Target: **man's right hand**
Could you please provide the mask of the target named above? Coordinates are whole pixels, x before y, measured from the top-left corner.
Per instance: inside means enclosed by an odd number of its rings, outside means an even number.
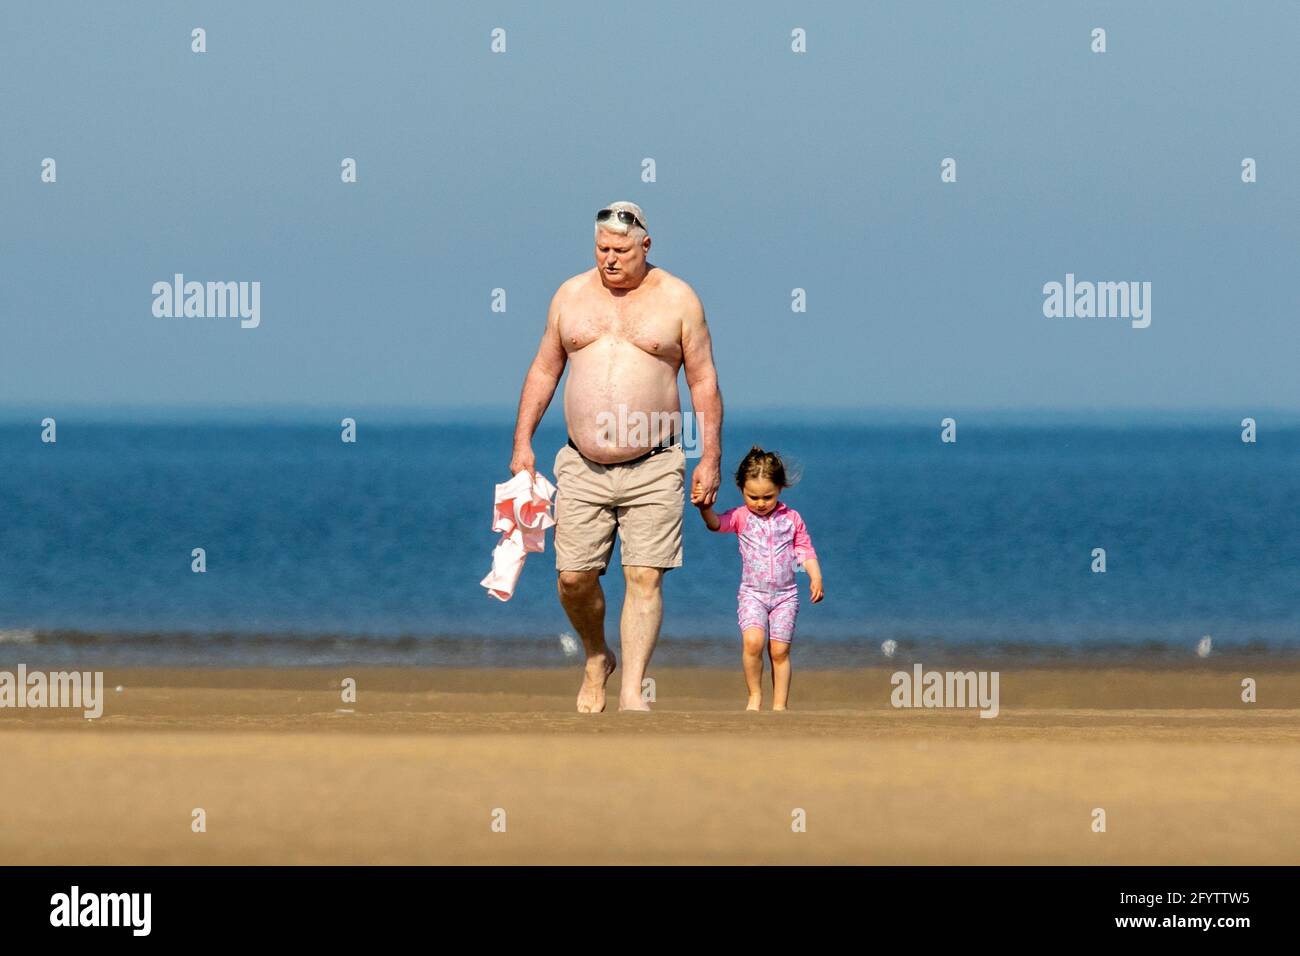
[[[535,477],[535,457],[530,444],[516,447],[510,465],[510,472],[512,476],[517,474],[521,471],[527,471]]]

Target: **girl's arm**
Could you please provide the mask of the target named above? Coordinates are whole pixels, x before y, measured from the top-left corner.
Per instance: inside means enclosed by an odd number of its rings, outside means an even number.
[[[742,515],[744,508],[734,508],[726,510],[720,515],[715,513],[711,506],[696,503],[702,518],[711,531],[727,533],[739,533],[744,527]]]
[[[818,559],[805,523],[800,515],[795,511],[794,518],[794,549],[796,558],[801,562],[809,576],[812,603],[818,603],[824,596],[822,576]]]
[[[823,599],[824,595],[822,575],[818,560],[814,557],[806,559],[803,563],[804,569],[808,573],[810,582],[810,594],[812,603],[818,603]]]

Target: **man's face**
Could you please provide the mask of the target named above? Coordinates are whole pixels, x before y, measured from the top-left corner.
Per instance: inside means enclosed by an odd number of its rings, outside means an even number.
[[[650,241],[648,235],[637,241],[630,236],[622,235],[602,229],[598,231],[595,247],[597,266],[600,270],[605,284],[614,287],[633,285],[641,279],[645,269],[645,261]]]

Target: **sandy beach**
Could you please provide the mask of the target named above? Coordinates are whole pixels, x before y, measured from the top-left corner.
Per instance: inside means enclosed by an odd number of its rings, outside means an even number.
[[[740,670],[657,669],[654,714],[574,714],[577,669],[122,669],[105,671],[105,715],[91,722],[70,711],[0,709],[0,746],[7,782],[0,794],[0,860],[7,864],[667,864],[671,863],[968,864],[1300,864],[1300,664],[1246,659],[1197,663],[1182,669],[1002,666],[1000,715],[982,720],[974,710],[894,709],[889,675],[902,667],[796,672],[791,712],[746,714]],[[1258,682],[1258,703],[1241,702],[1242,678]],[[356,703],[341,700],[340,683],[356,679]],[[1094,808],[1106,810],[1106,833],[1092,832]],[[206,833],[190,828],[195,807],[206,814]],[[801,810],[807,832],[791,830]]]

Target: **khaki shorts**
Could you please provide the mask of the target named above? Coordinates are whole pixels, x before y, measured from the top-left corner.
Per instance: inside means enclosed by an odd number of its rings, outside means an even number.
[[[557,570],[598,570],[605,574],[617,532],[621,541],[621,564],[669,569],[682,566],[682,535],[684,500],[685,454],[680,443],[636,463],[604,465],[589,460],[567,444],[558,451],[554,465],[557,491],[555,511],[556,525],[554,540]]]

